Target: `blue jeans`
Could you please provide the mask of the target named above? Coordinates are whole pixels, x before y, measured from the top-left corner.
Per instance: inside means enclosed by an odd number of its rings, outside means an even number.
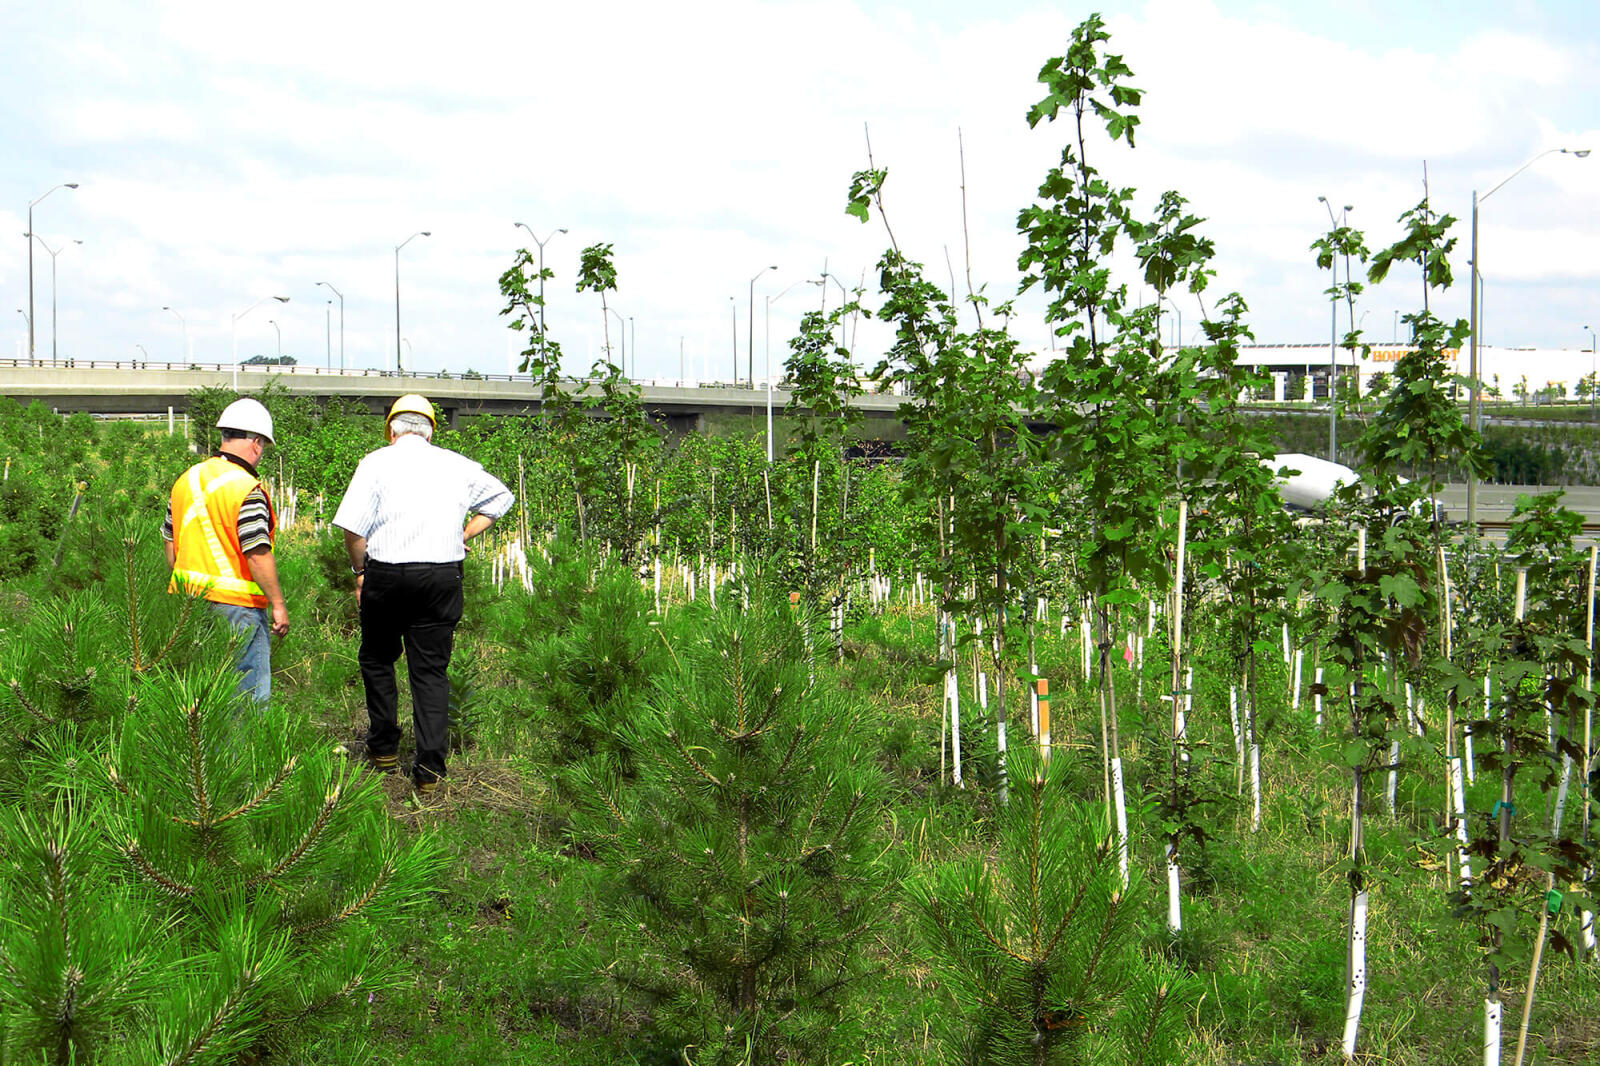
[[[256,608],[211,602],[210,606],[224,619],[242,642],[236,655],[236,666],[241,675],[238,687],[239,694],[252,697],[258,705],[265,706],[269,700],[271,675],[270,654],[270,616],[268,608]]]

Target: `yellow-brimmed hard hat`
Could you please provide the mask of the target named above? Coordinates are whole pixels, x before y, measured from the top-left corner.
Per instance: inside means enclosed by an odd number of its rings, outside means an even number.
[[[422,415],[437,429],[437,423],[432,403],[425,397],[418,394],[407,394],[399,397],[391,407],[386,418],[386,423],[399,414],[410,413]]]

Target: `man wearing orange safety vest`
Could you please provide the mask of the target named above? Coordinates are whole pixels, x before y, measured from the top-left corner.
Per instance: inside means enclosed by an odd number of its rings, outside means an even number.
[[[173,580],[168,589],[204,597],[244,641],[237,660],[241,691],[264,706],[270,694],[270,636],[288,633],[289,620],[272,553],[276,517],[255,470],[266,447],[274,443],[271,414],[255,399],[240,399],[226,407],[216,422],[222,438],[218,454],[189,468],[173,485],[162,533]]]

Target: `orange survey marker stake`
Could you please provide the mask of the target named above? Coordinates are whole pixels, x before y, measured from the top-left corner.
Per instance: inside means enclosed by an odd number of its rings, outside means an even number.
[[[1050,758],[1051,742],[1048,695],[1049,691],[1047,679],[1041,678],[1035,682],[1036,688],[1038,715],[1039,737],[1042,759],[1047,762]]]

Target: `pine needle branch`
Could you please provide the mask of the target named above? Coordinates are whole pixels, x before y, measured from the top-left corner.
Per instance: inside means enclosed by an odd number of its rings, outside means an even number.
[[[204,773],[205,760],[200,730],[199,702],[191,702],[185,713],[189,746],[192,797],[197,815],[197,824],[203,827],[210,825],[210,800],[205,786]]]
[[[245,884],[254,887],[279,877],[296,865],[314,845],[327,825],[341,798],[341,787],[335,786],[327,795],[323,804],[314,820],[291,851],[282,858],[277,864],[249,879]]]
[[[981,933],[995,949],[1016,961],[1031,966],[1036,961],[1013,950],[992,932],[981,911],[976,894],[968,893],[965,900],[969,915]]]
[[[107,767],[107,774],[110,784],[123,795],[131,799],[135,798],[132,791],[120,775],[115,765],[108,762]]]
[[[55,914],[63,952],[63,961],[68,971],[75,970],[73,944],[68,918],[70,906],[65,846],[53,841],[46,841],[42,850],[46,875],[46,898]]]
[[[798,750],[806,731],[803,723],[798,723],[791,734],[789,745],[783,757],[780,761],[773,775],[773,780],[782,781],[791,761]]]
[[[718,779],[699,763],[684,745],[676,731],[670,731],[667,735],[668,739],[679,753],[702,778],[719,787],[724,783]]]
[[[781,698],[783,690],[782,684],[774,687],[768,699],[764,709],[759,716],[754,728],[755,732],[763,731],[778,712],[781,706]]]
[[[154,866],[142,852],[136,840],[130,838],[123,849],[124,853],[136,870],[153,882],[166,894],[180,898],[189,898],[195,891],[194,885],[186,885],[167,875]]]
[[[179,618],[167,640],[160,650],[152,658],[149,665],[152,668],[159,664],[170,652],[176,644],[180,635],[186,631],[190,617],[198,598],[184,595],[181,599]]]
[[[1079,885],[1076,893],[1070,905],[1068,906],[1044,949],[1045,957],[1053,954],[1059,942],[1083,903],[1091,883],[1089,879],[1084,879]]]
[[[366,972],[362,971],[355,974],[338,989],[314,1002],[306,1005],[295,1018],[305,1018],[325,1008],[329,1005],[353,993],[366,979]]]
[[[135,675],[141,674],[147,669],[141,655],[141,641],[136,600],[137,596],[134,561],[134,539],[126,536],[123,540],[123,547],[127,601],[128,627],[130,642],[131,669]]]
[[[298,755],[293,755],[286,761],[272,780],[265,785],[253,796],[215,820],[214,825],[220,826],[235,818],[249,813],[266,801],[286,780],[298,764]]]
[[[12,678],[7,684],[16,699],[23,708],[40,723],[46,725],[52,724],[54,719],[47,715],[32,704],[23,693],[22,688],[18,680]]]
[[[1151,1005],[1148,1021],[1133,1048],[1135,1054],[1132,1060],[1133,1066],[1140,1066],[1144,1063],[1146,1055],[1155,1043],[1158,1029],[1170,991],[1170,986],[1164,983],[1156,989],[1154,1001]]]
[[[364,911],[377,895],[390,881],[394,872],[393,861],[385,860],[371,883],[356,897],[336,912],[316,921],[296,927],[291,931],[297,937],[302,937],[348,920]]]
[[[861,791],[857,790],[852,792],[849,803],[837,827],[829,846],[836,846],[847,831],[859,809],[864,797]]]
[[[220,1032],[224,1032],[229,1021],[242,1010],[248,993],[261,979],[259,968],[255,966],[247,966],[241,973],[237,984],[185,1047],[164,1062],[164,1066],[185,1066],[200,1059],[209,1048],[211,1040]]]
[[[1104,951],[1110,938],[1112,930],[1121,901],[1121,894],[1114,894],[1108,904],[1102,925],[1081,980],[1078,995],[1074,999],[1080,999],[1091,986],[1095,974],[1102,959]]]

